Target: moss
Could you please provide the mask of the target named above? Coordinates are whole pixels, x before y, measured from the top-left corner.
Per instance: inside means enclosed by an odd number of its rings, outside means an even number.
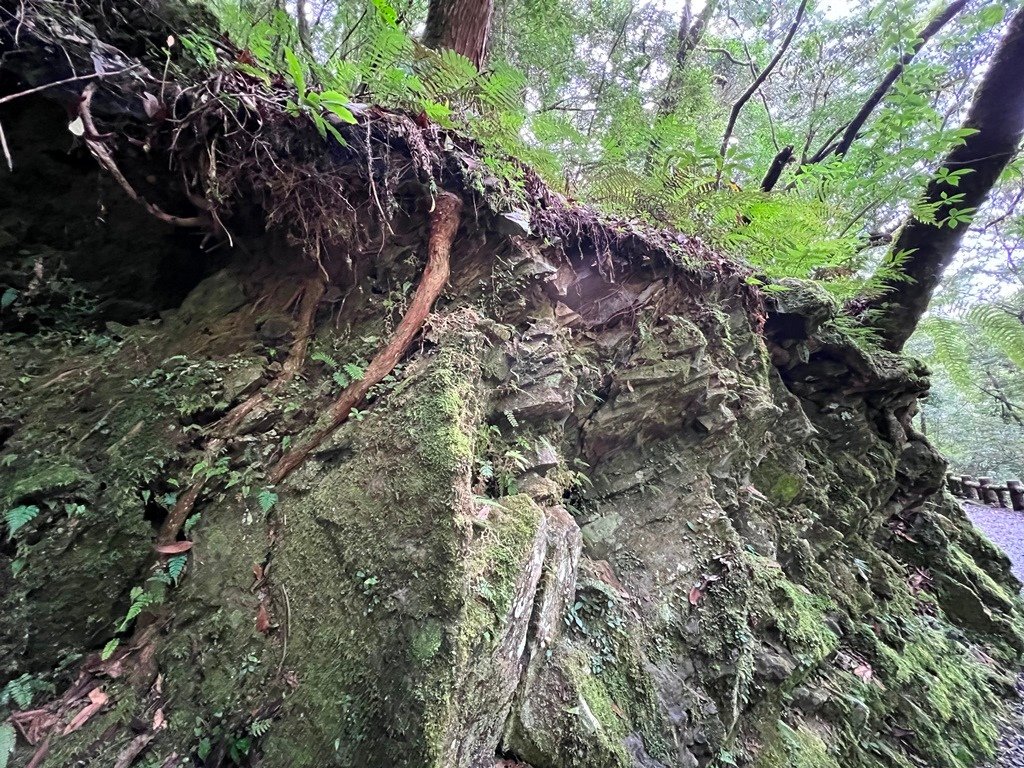
[[[789,472],[770,458],[765,458],[757,467],[752,474],[754,486],[774,503],[785,506],[791,504],[801,492],[806,481],[805,477]]]
[[[443,638],[442,629],[439,623],[433,621],[429,621],[414,634],[410,648],[412,656],[418,663],[428,663],[440,650]]]
[[[753,765],[757,768],[840,768],[840,764],[822,737],[802,722],[793,727],[780,720],[775,723],[775,730],[767,744],[757,756]]]
[[[6,504],[14,504],[26,499],[40,499],[71,491],[86,485],[90,479],[88,474],[80,467],[61,462],[56,462],[46,459],[32,463],[24,470],[18,472],[5,490],[2,501]]]
[[[833,653],[838,647],[840,638],[826,625],[825,618],[836,609],[832,599],[824,595],[813,594],[806,588],[789,580],[780,568],[759,557],[749,555],[753,566],[753,581],[760,586],[760,596],[753,609],[760,622],[770,621],[775,624],[784,642],[805,668],[813,667]]]
[[[987,669],[964,648],[955,644],[938,629],[928,626],[925,619],[916,619],[905,623],[899,633],[899,647],[880,640],[875,643],[877,676],[886,689],[885,702],[895,712],[901,712],[906,727],[913,732],[913,747],[935,766],[965,767],[993,754],[998,733],[995,720],[1000,708],[992,690]]]

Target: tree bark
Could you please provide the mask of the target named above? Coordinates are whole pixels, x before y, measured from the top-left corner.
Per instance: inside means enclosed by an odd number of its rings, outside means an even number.
[[[918,325],[946,268],[954,258],[969,224],[954,225],[951,214],[968,209],[973,215],[988,196],[994,184],[1019,147],[1024,128],[1024,14],[1024,8],[1013,17],[994,57],[978,88],[963,127],[976,131],[951,151],[924,193],[923,203],[936,206],[934,224],[911,216],[895,241],[885,266],[896,269],[896,275],[882,279],[884,293],[862,302],[858,308],[865,323],[879,332],[883,346],[892,351],[900,351]],[[946,172],[968,170],[955,187],[942,180]],[[953,202],[942,198],[943,193],[954,198]]]
[[[717,6],[717,0],[708,0],[698,17],[694,20],[691,8],[691,1],[687,0],[681,18],[677,36],[679,46],[676,55],[676,61],[679,69],[684,68],[688,57],[697,47],[705,29]]]
[[[438,49],[449,48],[467,57],[479,68],[483,66],[488,52],[491,23],[493,12],[493,0],[431,0],[429,7],[423,44],[431,48]]]

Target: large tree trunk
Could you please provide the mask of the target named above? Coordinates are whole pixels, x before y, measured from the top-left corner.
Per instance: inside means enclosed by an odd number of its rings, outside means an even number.
[[[435,49],[448,48],[469,58],[478,68],[482,67],[487,55],[493,9],[493,0],[430,0],[426,29],[423,40],[424,45]]]
[[[901,350],[918,325],[945,270],[952,261],[969,226],[958,215],[965,211],[975,215],[1000,175],[1019,147],[1024,128],[1024,11],[1020,9],[1013,18],[989,68],[982,79],[963,127],[977,131],[950,152],[924,193],[923,204],[936,206],[934,223],[911,216],[891,249],[888,267],[900,260],[896,276],[883,281],[885,293],[864,303],[860,308],[866,323],[878,330],[884,347],[893,351]],[[968,170],[955,187],[942,180],[947,172]],[[944,194],[953,199],[943,201]]]

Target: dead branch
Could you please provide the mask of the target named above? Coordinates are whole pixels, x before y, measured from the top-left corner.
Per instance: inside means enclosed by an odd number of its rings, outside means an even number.
[[[432,307],[447,283],[449,272],[450,249],[461,220],[462,201],[454,194],[444,192],[438,195],[430,220],[430,232],[428,244],[427,264],[408,309],[388,343],[375,357],[362,378],[347,387],[329,409],[327,424],[301,445],[286,453],[269,472],[269,482],[274,485],[281,482],[346,421],[353,408],[363,401],[369,390],[389,374],[405,354],[422,327]]]
[[[110,77],[126,73],[142,66],[136,63],[135,65],[113,72],[96,73],[96,72],[78,76],[71,77],[47,83],[5,96],[0,98],[0,105],[19,98],[41,92],[48,89],[59,86],[81,81],[90,80],[101,77]]]

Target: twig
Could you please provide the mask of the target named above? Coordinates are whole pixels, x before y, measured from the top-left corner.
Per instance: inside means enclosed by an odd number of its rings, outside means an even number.
[[[277,676],[280,676],[286,659],[288,643],[288,636],[290,632],[291,621],[290,612],[290,603],[287,591],[283,583],[279,584],[284,598],[285,606],[285,626],[282,634],[283,646],[282,653],[277,672]]]
[[[0,123],[0,147],[2,149],[9,171],[13,172],[13,162],[6,138],[3,128],[2,123]]]
[[[53,87],[80,81],[123,74],[142,66],[138,64],[136,64],[116,72],[94,73],[67,78],[38,86],[22,91],[2,97],[0,97],[0,105],[19,98],[46,90]]]
[[[724,160],[735,125],[742,108],[757,91],[785,54],[804,15],[808,0],[802,0],[794,19],[779,49],[771,60],[733,105],[731,109],[729,118],[720,149],[720,156]],[[722,172],[720,165],[715,184],[720,184]]]

